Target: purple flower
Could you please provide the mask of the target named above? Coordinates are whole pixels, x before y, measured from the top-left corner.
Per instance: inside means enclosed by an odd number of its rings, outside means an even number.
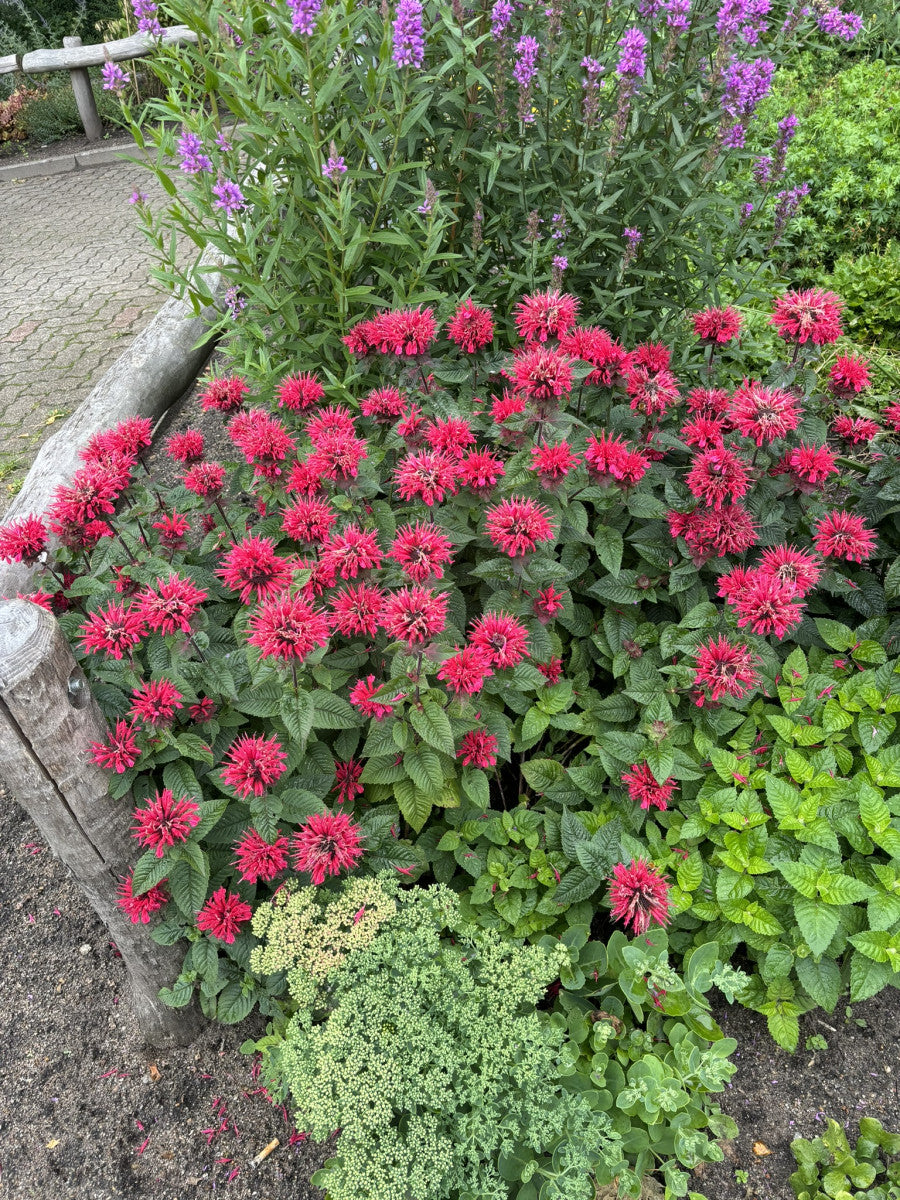
[[[664,6],[664,0],[639,0],[638,7],[638,12],[641,18],[648,21],[652,21]]]
[[[526,35],[520,39],[516,46],[516,60],[513,70],[513,74],[521,88],[527,88],[532,82],[537,71],[537,59],[540,52],[540,45],[536,39]]]
[[[238,315],[246,306],[246,301],[240,294],[237,285],[232,285],[226,290],[224,298],[226,306],[228,307],[232,319],[236,319]]]
[[[679,32],[687,31],[690,25],[691,5],[691,0],[667,0],[665,7],[667,14],[666,22],[669,27]]]
[[[138,189],[135,189],[129,198],[129,203],[133,205],[140,205],[146,203],[149,198],[148,194]]]
[[[229,216],[245,206],[245,200],[239,187],[234,183],[228,180],[223,180],[213,186],[212,190],[217,198],[214,207],[222,209]]]
[[[623,237],[629,244],[630,248],[635,248],[642,240],[643,235],[638,229],[631,227],[626,227],[623,231]]]
[[[646,67],[645,55],[644,51],[647,45],[647,39],[640,29],[633,27],[627,31],[617,44],[623,50],[615,70],[621,78],[636,80],[644,78]]]
[[[423,66],[425,54],[425,39],[422,15],[422,4],[417,0],[399,0],[393,25],[393,60],[396,66],[419,69]]]
[[[326,162],[322,166],[322,173],[324,177],[333,181],[335,177],[346,173],[347,169],[343,156],[336,156],[332,153]]]
[[[433,209],[438,200],[438,193],[430,179],[426,179],[426,183],[423,203],[417,208],[417,212],[422,215],[430,215]]]
[[[181,158],[180,169],[187,174],[194,175],[204,172],[213,173],[213,166],[211,160],[206,156],[200,153],[202,149],[202,142],[198,134],[186,131],[179,139],[177,145],[177,150]]]
[[[313,35],[316,20],[321,8],[321,0],[287,0],[287,5],[292,14],[292,31],[307,36]]]
[[[554,213],[551,219],[552,230],[551,238],[562,244],[567,238],[569,234],[568,222],[566,216],[560,213]]]
[[[862,28],[863,20],[861,16],[851,12],[845,13],[839,7],[835,6],[821,14],[817,20],[818,27],[824,32],[848,42],[852,41],[859,33]]]
[[[497,0],[491,11],[492,22],[491,27],[491,36],[496,39],[501,37],[505,32],[514,14],[514,7],[510,0]]]
[[[129,77],[117,63],[109,61],[102,66],[101,72],[103,83],[103,90],[109,90],[120,92],[126,87],[129,81]]]
[[[231,143],[228,141],[223,132],[220,131],[215,138],[216,143],[223,152],[227,152],[231,151],[232,147]]]
[[[754,210],[754,206],[752,202],[745,202],[741,208],[741,212],[740,223],[741,225],[745,224]]]
[[[718,14],[716,27],[719,35],[727,44],[739,37],[748,45],[756,45],[761,34],[767,31],[769,25],[763,19],[770,11],[770,0],[723,0]]]
[[[753,166],[753,174],[756,181],[759,185],[763,186],[769,183],[772,178],[772,169],[773,161],[770,156],[766,155],[760,157]]]
[[[743,124],[739,123],[735,123],[725,133],[722,143],[723,149],[741,149],[745,147],[746,130]]]
[[[598,76],[603,73],[604,68],[597,59],[587,56],[581,60],[581,65],[587,74],[581,85],[585,92],[582,107],[583,120],[587,128],[593,128],[597,123],[599,108],[599,97],[597,93],[603,85]]]
[[[731,116],[739,119],[751,117],[757,106],[770,90],[775,69],[775,63],[768,59],[758,59],[745,63],[734,56],[726,74],[726,87],[722,102],[723,109]]]
[[[779,192],[776,197],[772,246],[778,242],[788,222],[796,213],[800,206],[802,200],[809,192],[809,183],[804,183],[796,187]]]
[[[553,256],[552,263],[553,268],[554,268],[560,272],[564,272],[568,267],[568,261],[567,257],[561,255]]]
[[[157,5],[151,0],[131,0],[132,7],[139,31],[154,37],[160,37],[163,31],[157,17]]]
[[[774,175],[779,178],[784,172],[788,147],[795,136],[798,123],[798,119],[794,113],[789,113],[778,125],[779,135],[773,148],[774,158]]]

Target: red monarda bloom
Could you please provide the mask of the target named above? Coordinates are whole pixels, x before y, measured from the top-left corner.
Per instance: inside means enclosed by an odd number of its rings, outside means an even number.
[[[702,449],[721,445],[723,440],[725,425],[721,419],[702,415],[698,415],[685,423],[680,432],[680,437],[688,446],[692,446]]]
[[[562,353],[590,364],[595,368],[584,380],[585,385],[611,387],[622,381],[629,358],[628,352],[604,329],[594,326],[576,327],[562,336],[559,341],[559,348]]]
[[[742,317],[735,308],[729,306],[722,308],[708,308],[692,315],[692,321],[695,335],[703,342],[718,344],[725,344],[737,336],[742,324]]]
[[[868,371],[869,363],[864,359],[851,355],[839,356],[830,369],[828,386],[834,395],[840,398],[846,398],[858,393],[871,385],[871,381]]]
[[[462,486],[476,492],[489,491],[497,485],[498,479],[506,474],[501,460],[487,448],[470,451],[457,465],[457,477]]]
[[[453,692],[474,695],[482,690],[485,680],[493,674],[489,659],[483,650],[476,646],[465,646],[443,662],[437,674],[437,678],[445,682]]]
[[[332,538],[324,547],[322,553],[322,561],[344,580],[355,578],[363,571],[381,567],[382,553],[377,541],[377,532],[370,530],[362,530],[357,524],[349,524],[343,531]]]
[[[309,577],[306,582],[300,585],[300,591],[309,600],[314,600],[336,585],[336,576],[334,566],[327,562],[315,559],[309,560],[298,557],[292,560],[294,569],[298,572],[309,571]]]
[[[383,604],[381,622],[391,638],[405,642],[410,646],[424,643],[444,630],[449,597],[442,593],[437,593],[428,588],[413,586],[404,588],[388,595]]]
[[[748,585],[729,601],[737,614],[737,625],[742,628],[749,625],[754,633],[764,636],[772,635],[781,639],[799,624],[802,618],[803,606],[793,585],[783,582],[774,576],[757,571],[749,572]]]
[[[789,291],[776,300],[774,312],[769,322],[776,326],[781,337],[801,344],[811,341],[818,346],[836,341],[842,334],[840,319],[843,303],[836,294],[819,288],[800,291]]]
[[[561,677],[563,672],[563,662],[561,657],[553,655],[547,663],[536,663],[537,668],[540,672],[548,681],[551,686],[555,685]]]
[[[361,401],[360,410],[363,416],[376,418],[376,420],[390,422],[402,415],[407,401],[397,387],[384,387],[371,390]]]
[[[227,763],[222,773],[222,783],[232,788],[243,799],[251,795],[260,796],[285,773],[287,757],[277,739],[245,734],[238,737],[229,749],[226,757]]]
[[[90,753],[94,762],[105,769],[112,770],[120,774],[134,766],[141,754],[134,737],[134,726],[120,718],[116,723],[115,730],[108,733],[106,742],[93,742],[90,747]]]
[[[145,622],[141,613],[135,608],[126,609],[123,605],[112,602],[107,607],[96,610],[82,626],[79,632],[82,639],[84,650],[88,653],[102,652],[118,660],[122,659],[124,653],[130,653],[140,642],[146,631]]]
[[[249,390],[245,380],[237,376],[212,378],[198,399],[204,411],[216,410],[224,412],[229,412],[240,408],[243,402],[243,397]]]
[[[538,543],[553,540],[554,532],[547,509],[541,504],[522,496],[513,496],[489,508],[486,517],[486,532],[493,545],[511,558],[534,552]]]
[[[208,931],[213,937],[231,945],[240,931],[240,925],[250,920],[252,916],[252,907],[243,901],[237,893],[227,893],[225,888],[221,887],[210,897],[197,915],[197,929]]]
[[[282,529],[295,541],[312,544],[320,544],[326,541],[337,515],[329,500],[312,497],[302,497],[290,507],[282,511]]]
[[[182,432],[173,434],[166,443],[166,453],[172,459],[185,465],[189,465],[202,459],[204,452],[204,438],[202,432],[188,428]]]
[[[117,891],[117,907],[127,915],[133,924],[148,924],[152,914],[162,908],[168,900],[168,896],[163,887],[165,880],[137,896],[133,894],[133,873],[127,877],[123,877]]]
[[[341,404],[335,404],[322,409],[306,421],[304,429],[306,434],[315,445],[330,434],[355,435],[356,431],[353,418],[349,410]]]
[[[571,360],[555,350],[532,346],[516,357],[514,364],[514,386],[517,391],[535,401],[544,402],[570,393],[572,388]]]
[[[294,411],[304,410],[320,402],[324,397],[324,389],[315,374],[307,372],[286,376],[279,384],[276,390],[279,406]]]
[[[473,766],[480,769],[486,769],[496,765],[497,759],[496,755],[498,743],[497,737],[482,730],[472,730],[463,735],[459,749],[456,754],[456,758],[461,758],[464,766]]]
[[[724,505],[720,510],[699,508],[690,514],[677,514],[687,520],[682,533],[694,561],[699,562],[729,554],[741,554],[757,542],[757,530],[751,515],[739,502]]]
[[[457,477],[459,466],[454,456],[441,451],[423,451],[400,460],[394,473],[394,478],[400,497],[409,502],[418,497],[429,507],[442,502],[447,494],[455,495],[458,489]]]
[[[366,716],[372,717],[380,721],[393,713],[394,705],[405,697],[398,695],[388,698],[380,695],[385,685],[381,683],[377,683],[374,675],[369,675],[365,680],[361,679],[357,680],[350,692],[348,698],[350,703]]]
[[[808,553],[787,545],[779,545],[765,550],[762,555],[758,568],[759,573],[773,576],[781,582],[792,586],[798,596],[803,597],[815,587],[822,573],[822,566],[819,560]]]
[[[135,824],[132,835],[144,846],[155,849],[156,858],[161,858],[167,846],[187,840],[191,831],[199,822],[199,805],[185,795],[176,800],[171,790],[164,789],[143,809],[139,808],[134,811]]]
[[[293,663],[301,663],[313,650],[326,644],[330,634],[328,617],[300,595],[285,595],[265,602],[250,618],[248,643],[258,647],[262,658],[270,657]]]
[[[358,863],[363,853],[360,837],[362,829],[353,823],[348,813],[341,812],[333,814],[313,814],[292,837],[293,862],[296,870],[310,873],[313,885],[320,886],[327,876],[338,876],[342,870],[352,870]]]
[[[457,459],[462,458],[469,446],[474,445],[475,438],[468,420],[464,418],[450,417],[436,419],[426,424],[423,430],[424,437],[432,450],[443,451]]]
[[[334,629],[346,636],[363,635],[374,637],[380,625],[385,601],[385,594],[379,587],[365,582],[361,582],[332,595],[329,602],[332,610],[330,621]]]
[[[540,341],[545,342],[548,337],[560,338],[576,324],[580,303],[575,297],[555,290],[527,295],[515,306],[515,322],[518,333],[528,342]]]
[[[27,565],[32,565],[46,548],[47,531],[41,519],[30,514],[22,519],[0,526],[0,561],[11,562],[23,562]]]
[[[833,421],[832,426],[834,433],[852,444],[868,443],[882,431],[880,425],[871,419],[841,415]]]
[[[565,441],[552,444],[545,444],[531,449],[532,462],[528,465],[530,470],[538,472],[540,482],[545,486],[551,486],[557,483],[577,467],[581,460],[579,456],[572,453],[572,447]]]
[[[756,657],[745,644],[734,645],[721,635],[699,646],[694,652],[695,664],[694,684],[702,690],[695,704],[701,708],[707,698],[716,704],[722,696],[729,696],[735,699],[742,699],[750,690],[758,685],[759,678],[754,668]]]
[[[835,456],[826,445],[817,446],[806,443],[801,443],[786,454],[779,466],[779,471],[791,473],[802,489],[805,485],[815,486],[824,481],[829,474],[838,472]]]
[[[109,465],[91,464],[75,472],[70,485],[57,487],[49,513],[55,520],[83,525],[106,514],[114,513],[116,500],[129,480],[116,468]]]
[[[24,593],[18,592],[16,598],[26,600],[39,606],[52,613],[54,612],[54,607],[55,595],[38,591],[28,593]]]
[[[525,397],[517,393],[504,392],[501,398],[494,397],[492,402],[491,413],[494,423],[501,425],[511,418],[522,414],[526,411],[527,405]]]
[[[216,573],[229,589],[239,593],[241,601],[246,604],[252,598],[258,601],[269,599],[285,590],[291,582],[292,572],[290,563],[276,554],[273,541],[268,538],[249,535],[232,547],[223,560],[224,566],[217,569]]]
[[[632,449],[617,435],[607,433],[601,430],[598,436],[588,435],[587,448],[584,456],[590,477],[604,486],[614,482],[623,487],[635,486],[650,467],[650,460],[638,451]]]
[[[716,510],[720,510],[725,502],[738,500],[745,495],[750,486],[749,464],[730,448],[719,446],[697,454],[685,481],[692,494]]]
[[[261,409],[254,409],[234,417],[228,426],[228,434],[233,442],[243,453],[247,462],[253,464],[255,475],[269,479],[277,479],[282,473],[282,464],[289,454],[293,456],[296,452],[296,443],[280,421]]]
[[[417,403],[411,402],[401,412],[402,419],[398,423],[396,429],[397,433],[406,443],[408,448],[412,449],[422,444],[422,437],[421,428],[427,421]]]
[[[397,562],[405,574],[416,583],[423,583],[431,577],[439,579],[443,577],[443,566],[452,562],[452,543],[435,524],[418,522],[400,527],[387,555]]]
[[[226,470],[222,464],[215,462],[202,462],[194,465],[184,475],[183,482],[186,489],[201,497],[208,497],[214,500],[220,496],[224,486],[226,475]]]
[[[690,413],[712,418],[723,416],[727,411],[731,402],[731,397],[728,391],[721,389],[693,388],[689,393],[686,399],[687,407]]]
[[[615,866],[610,884],[610,897],[612,904],[612,917],[631,927],[634,936],[643,935],[653,922],[664,927],[669,921],[669,888],[665,878],[658,873],[652,863],[639,858],[628,864],[620,863]]]
[[[662,785],[656,781],[648,764],[646,762],[639,764],[632,764],[628,772],[622,773],[621,780],[627,787],[631,800],[640,803],[640,807],[645,810],[654,807],[662,811],[666,810],[673,792],[678,790],[674,777],[668,777]]]
[[[136,600],[139,613],[150,628],[163,634],[170,634],[175,632],[190,633],[192,620],[209,594],[197,588],[191,581],[172,574],[167,581],[157,577],[156,590],[149,586]]]
[[[447,328],[447,337],[465,352],[471,354],[491,343],[494,336],[494,324],[489,310],[474,303],[470,298],[459,305]]]
[[[752,583],[753,569],[737,566],[730,571],[720,576],[718,581],[717,594],[727,600],[731,600]]]
[[[893,402],[885,408],[882,415],[887,422],[894,431],[900,433],[900,399]]]
[[[288,476],[283,485],[286,492],[297,492],[303,495],[312,496],[319,492],[323,491],[322,478],[322,473],[317,464],[310,459],[296,461],[291,465]]]
[[[546,624],[554,617],[556,613],[564,609],[564,593],[555,591],[553,585],[549,585],[539,591],[532,604],[532,611],[541,624]]]
[[[208,697],[204,697],[193,704],[189,705],[188,712],[190,719],[195,722],[201,724],[209,722],[216,712],[216,706],[213,700]]]
[[[318,471],[321,476],[339,484],[345,484],[358,477],[360,462],[367,458],[367,444],[365,440],[345,432],[329,432],[321,435],[308,462],[310,468]]]
[[[182,708],[182,695],[169,680],[164,679],[156,681],[144,681],[132,693],[132,704],[128,714],[146,725],[157,727],[170,723],[174,716],[176,709]]]
[[[728,414],[732,426],[745,436],[753,439],[758,447],[777,438],[784,438],[788,432],[797,428],[802,416],[800,402],[789,393],[779,389],[768,388],[757,382],[752,382],[745,379],[744,384],[736,390],[732,398]]]
[[[816,524],[813,535],[813,539],[819,552],[827,557],[832,557],[860,563],[874,555],[877,542],[876,533],[867,527],[863,518],[842,510],[835,509],[821,518]]]
[[[335,775],[335,782],[331,789],[331,793],[337,793],[337,800],[338,804],[351,803],[357,795],[362,795],[365,789],[360,780],[363,770],[363,764],[352,757],[343,762],[334,761]]]
[[[626,378],[626,388],[630,398],[630,408],[647,416],[661,416],[680,402],[680,396],[677,379],[667,368],[655,370],[646,366],[634,364],[627,367]]]
[[[470,644],[482,650],[490,664],[499,669],[513,667],[524,658],[529,656],[528,646],[528,631],[515,617],[501,612],[490,612],[472,622],[469,637]]]
[[[278,834],[273,844],[269,843],[252,827],[234,847],[236,857],[234,863],[242,880],[250,884],[256,884],[260,879],[269,883],[274,877],[287,867],[289,843],[287,838]]]
[[[436,337],[437,330],[432,309],[413,309],[396,310],[380,313],[374,318],[357,323],[343,340],[353,353],[363,354],[373,350],[382,353],[393,353],[399,355],[417,355],[424,354]]]

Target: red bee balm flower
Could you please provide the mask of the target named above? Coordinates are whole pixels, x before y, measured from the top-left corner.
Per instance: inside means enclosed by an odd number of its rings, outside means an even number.
[[[464,487],[476,492],[489,491],[495,486],[499,478],[505,475],[505,470],[500,459],[495,456],[489,449],[473,450],[463,458],[458,465],[458,478]]]
[[[650,467],[650,460],[638,451],[630,449],[618,435],[612,435],[601,430],[598,436],[590,435],[587,440],[587,448],[584,455],[590,476],[605,487],[614,482],[624,487],[635,486]]]
[[[361,571],[380,568],[382,560],[382,553],[378,544],[377,533],[371,530],[362,530],[357,524],[350,524],[326,544],[322,552],[321,561],[326,564],[344,580],[355,578]]]
[[[626,375],[626,387],[630,398],[630,408],[647,416],[661,416],[680,401],[678,382],[674,375],[666,368],[656,369],[643,365],[636,364],[628,367]]]
[[[467,452],[467,448],[476,442],[468,421],[464,418],[450,418],[435,420],[427,423],[423,431],[426,440],[432,450],[445,452],[458,460]]]
[[[159,521],[152,523],[152,528],[159,530],[159,538],[161,546],[170,550],[176,550],[184,548],[186,541],[186,536],[191,530],[190,523],[186,517],[174,511],[169,515],[165,515]]]
[[[554,617],[556,613],[563,610],[564,606],[563,601],[564,593],[556,592],[552,585],[540,590],[537,597],[533,600],[532,609],[539,622],[545,625]]]
[[[388,553],[401,567],[404,573],[416,583],[423,583],[431,577],[443,578],[443,565],[452,563],[452,544],[435,524],[418,522],[414,525],[405,525],[399,529]]]
[[[893,402],[885,408],[882,414],[884,418],[895,432],[900,433],[900,400]]]
[[[498,742],[497,737],[482,730],[473,730],[463,735],[460,747],[456,754],[456,758],[462,758],[464,766],[474,766],[480,769],[486,769],[495,765],[497,761],[496,753]]]
[[[192,429],[188,429],[180,433],[173,434],[166,443],[166,453],[172,459],[186,465],[199,461],[204,455],[204,438],[202,432]]]
[[[181,703],[182,695],[168,679],[141,683],[132,693],[133,701],[129,712],[130,716],[150,726],[157,727],[169,724],[174,716],[175,710],[183,707]]]
[[[385,387],[372,390],[362,400],[360,406],[361,414],[366,417],[372,417],[379,421],[389,422],[401,416],[404,410],[406,402],[400,391],[395,387]]]
[[[744,496],[750,487],[749,464],[731,449],[720,445],[696,455],[685,481],[692,494],[717,511],[721,509],[726,500],[735,501]]]
[[[400,496],[408,502],[419,496],[427,506],[431,507],[443,501],[446,494],[455,495],[458,489],[457,481],[458,463],[453,456],[442,451],[423,451],[400,460],[394,473],[394,479]]]
[[[393,713],[394,705],[405,697],[398,695],[389,698],[380,696],[384,683],[376,683],[374,675],[369,675],[365,680],[361,679],[357,680],[350,692],[348,697],[350,704],[357,708],[366,716],[373,717],[379,722]]]
[[[512,667],[530,654],[527,649],[528,639],[528,632],[515,617],[501,612],[490,612],[472,622],[469,638],[470,644],[482,650],[491,666],[501,669]]]
[[[330,602],[332,611],[331,622],[335,630],[347,636],[365,634],[372,638],[380,627],[385,598],[384,592],[376,586],[363,582],[342,590],[331,597]]]
[[[645,933],[653,922],[665,927],[669,920],[669,889],[665,878],[658,874],[654,866],[644,859],[635,859],[628,865],[620,863],[615,866],[610,884],[610,897],[612,904],[612,916],[631,928],[635,936]]]
[[[314,445],[333,434],[354,437],[356,433],[355,425],[350,411],[342,405],[338,404],[322,409],[305,422],[305,432]]]
[[[681,439],[688,445],[703,449],[722,445],[724,430],[723,420],[703,415],[698,415],[684,424],[680,432]]]
[[[130,919],[133,924],[141,923],[148,924],[152,913],[161,909],[168,900],[168,896],[162,886],[165,880],[137,896],[133,894],[133,874],[123,878],[117,891],[117,905]]]
[[[738,335],[742,324],[741,315],[734,307],[728,306],[724,308],[708,308],[692,315],[692,320],[695,334],[702,342],[723,344],[729,342]]]
[[[231,590],[238,592],[243,603],[247,603],[252,597],[257,600],[265,600],[277,595],[289,586],[292,576],[291,564],[276,555],[273,541],[268,538],[249,535],[233,546],[224,559],[224,565],[215,572]]]
[[[363,853],[360,837],[361,829],[352,822],[348,814],[342,812],[334,814],[313,814],[292,839],[293,859],[295,870],[310,872],[314,886],[322,885],[327,875],[338,876],[343,869],[351,870],[356,866]]]
[[[401,589],[388,595],[383,605],[381,622],[391,638],[405,642],[410,646],[424,643],[444,630],[449,597],[444,594],[435,592],[431,589],[414,586]]]
[[[548,337],[560,338],[576,324],[580,303],[574,296],[554,290],[525,296],[515,307],[515,320],[517,331],[528,342],[540,341],[545,342]]]
[[[195,587],[191,581],[172,574],[167,581],[157,578],[155,591],[151,586],[137,597],[138,610],[150,628],[164,634],[170,634],[175,632],[190,633],[192,620],[209,594]]]
[[[841,398],[846,398],[858,393],[871,385],[871,381],[868,371],[868,362],[864,359],[852,356],[839,356],[830,369],[828,385],[833,394]]]
[[[516,390],[536,401],[546,401],[569,393],[572,388],[571,360],[556,351],[535,346],[528,349],[516,358],[514,364],[514,383]]]
[[[792,586],[799,597],[804,596],[815,587],[822,573],[822,564],[811,555],[787,545],[779,545],[763,551],[758,569],[761,574],[770,575],[785,584]]]
[[[483,687],[485,679],[493,674],[489,660],[482,649],[475,646],[466,646],[444,661],[437,674],[437,678],[445,682],[450,689],[457,694],[461,692],[471,695],[477,694]]]
[[[799,446],[792,448],[779,465],[779,471],[790,471],[802,487],[807,484],[814,486],[824,481],[828,475],[838,471],[835,457],[826,445],[816,446],[802,442]]]
[[[835,434],[853,444],[868,443],[882,431],[878,423],[870,419],[840,415],[834,421],[832,427]]]
[[[752,688],[757,686],[759,678],[753,667],[756,658],[745,644],[733,645],[722,635],[698,647],[694,653],[695,663],[695,684],[706,691],[713,702],[718,702],[721,696],[726,695],[740,700]],[[701,694],[697,701],[697,706],[703,707],[705,697]]]
[[[252,632],[247,642],[258,647],[263,658],[271,657],[294,663],[303,661],[315,648],[323,646],[327,643],[330,633],[328,617],[323,611],[317,609],[301,595],[288,595],[266,602],[250,617],[249,626]]]
[[[191,831],[199,822],[199,807],[196,802],[184,796],[177,800],[169,789],[164,789],[143,809],[139,808],[134,811],[135,824],[132,835],[143,845],[155,849],[157,859],[163,857],[166,846],[171,846],[178,842],[186,841]]]
[[[121,719],[116,722],[115,731],[110,731],[106,742],[95,742],[91,744],[90,751],[93,761],[103,768],[113,770],[120,775],[135,765],[141,753],[134,739],[135,726]]]
[[[282,511],[282,529],[295,541],[313,544],[321,544],[328,538],[330,530],[337,516],[329,500],[310,497],[302,497],[292,506]]]
[[[797,399],[785,391],[765,387],[761,384],[745,380],[743,386],[737,389],[732,398],[728,414],[731,423],[742,435],[753,439],[758,447],[777,438],[783,438],[788,432],[797,428],[802,415],[801,407]]]
[[[250,905],[242,901],[237,893],[226,893],[225,887],[221,887],[209,898],[197,916],[197,929],[206,930],[215,938],[229,944],[234,943],[240,925],[251,919],[252,911]]]
[[[738,616],[737,625],[742,628],[749,625],[753,632],[765,636],[773,635],[780,639],[797,626],[802,618],[802,605],[793,584],[783,582],[774,576],[753,571],[748,573],[748,586],[730,601]]]
[[[810,340],[817,345],[835,342],[842,334],[840,320],[843,304],[837,294],[819,289],[812,289],[803,291],[788,291],[776,301],[774,312],[769,321],[776,326],[782,338],[803,344]]]
[[[88,653],[104,652],[118,660],[122,659],[123,653],[132,651],[138,644],[146,632],[145,622],[141,613],[134,608],[128,609],[112,601],[107,607],[96,610],[79,630],[84,650]]]
[[[316,375],[312,373],[300,373],[287,376],[281,381],[276,390],[279,406],[294,411],[304,410],[316,404],[324,398],[324,391]]]
[[[363,764],[352,757],[345,762],[334,762],[335,772],[335,782],[330,792],[337,792],[338,803],[352,802],[356,795],[362,795],[365,787],[359,782],[363,769]]]
[[[209,497],[214,500],[220,496],[225,483],[226,473],[224,466],[216,462],[202,462],[194,465],[184,475],[183,482],[186,489],[201,497]]]
[[[236,376],[212,378],[198,399],[204,411],[216,410],[226,412],[232,411],[241,407],[244,394],[249,390],[244,379]]]
[[[274,844],[267,843],[252,827],[234,847],[236,858],[234,862],[243,881],[255,885],[259,879],[268,882],[287,867],[289,843],[287,837],[277,835]]]
[[[557,683],[562,676],[563,666],[562,658],[558,656],[554,656],[546,663],[540,662],[536,664],[537,668],[546,679],[551,686]]]
[[[842,510],[833,510],[818,521],[814,529],[813,539],[819,552],[827,557],[833,557],[861,563],[872,556],[875,551],[877,540],[876,533],[866,526],[863,518]]]
[[[494,327],[491,315],[489,310],[474,303],[470,298],[459,305],[447,328],[447,337],[465,352],[470,354],[491,343],[494,336]]]
[[[622,774],[621,779],[627,786],[631,801],[640,802],[641,809],[648,809],[652,806],[662,811],[667,809],[668,801],[674,791],[678,790],[673,776],[669,777],[661,784],[657,782],[647,763],[634,763],[628,772]]]
[[[532,461],[529,465],[529,469],[538,473],[541,484],[546,487],[555,484],[577,467],[580,462],[580,457],[572,453],[571,446],[565,441],[555,444],[546,444],[531,449]]]
[[[271,784],[277,781],[285,773],[287,757],[277,739],[245,734],[239,737],[231,746],[226,757],[229,761],[222,773],[222,782],[231,788],[243,799],[251,795],[261,796]]]
[[[30,566],[35,562],[46,547],[47,531],[42,521],[37,517],[29,515],[22,519],[0,527],[0,561],[11,562],[23,562]]]
[[[486,532],[493,545],[512,558],[533,552],[540,542],[549,541],[554,538],[554,531],[546,508],[533,500],[519,496],[513,496],[489,508],[486,515]]]

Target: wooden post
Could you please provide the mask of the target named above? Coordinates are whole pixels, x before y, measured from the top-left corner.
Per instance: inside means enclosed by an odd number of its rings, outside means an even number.
[[[113,801],[108,794],[108,776],[86,753],[91,742],[105,739],[108,727],[54,617],[41,607],[23,600],[0,601],[0,775],[11,793],[28,813],[55,854],[66,863],[122,955],[129,976],[132,1005],[146,1043],[161,1048],[187,1044],[197,1035],[201,1018],[194,1007],[172,1010],[158,1000],[159,987],[171,985],[180,968],[181,951],[152,942],[144,925],[134,925],[116,904],[116,890],[134,858],[136,845],[130,835],[131,797]]]
[[[70,68],[69,73],[78,111],[88,139],[97,140],[102,137],[103,129],[93,94],[88,70],[83,67]],[[82,41],[79,36],[63,37],[63,49],[82,47]]]

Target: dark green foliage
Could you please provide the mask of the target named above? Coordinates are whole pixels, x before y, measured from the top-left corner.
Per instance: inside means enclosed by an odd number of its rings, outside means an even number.
[[[829,1119],[827,1132],[811,1140],[796,1137],[791,1145],[791,1149],[799,1167],[789,1178],[797,1200],[894,1200],[900,1190],[900,1162],[895,1161],[900,1153],[900,1135],[887,1132],[877,1119],[864,1118],[859,1121],[859,1138],[852,1152],[845,1133],[837,1121]]]
[[[122,18],[122,7],[116,0],[0,0],[0,55],[12,52],[22,53],[36,49],[61,47],[64,36],[80,36],[86,45],[100,39],[97,33],[97,23]],[[6,48],[7,38],[11,48]]]

